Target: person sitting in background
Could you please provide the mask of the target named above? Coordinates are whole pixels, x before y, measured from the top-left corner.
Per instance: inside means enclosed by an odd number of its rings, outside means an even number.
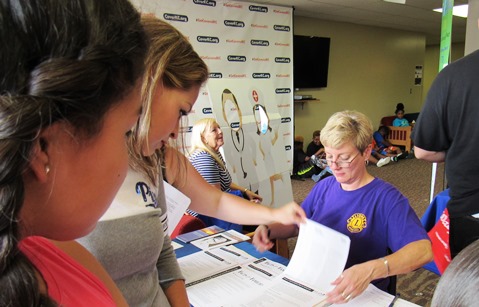
[[[323,158],[324,154],[324,146],[321,144],[320,139],[320,130],[317,130],[313,132],[313,136],[312,141],[308,144],[306,152],[306,155],[313,158],[313,160]],[[315,173],[317,174],[321,173],[324,169],[324,165],[319,165],[315,162]]]
[[[350,250],[344,272],[332,283],[336,287],[327,294],[327,302],[332,303],[345,303],[362,293],[371,282],[381,289],[387,291],[389,284],[389,276],[407,273],[424,265],[433,259],[431,243],[425,230],[406,198],[392,185],[367,173],[366,163],[371,153],[372,124],[364,114],[353,111],[344,111],[333,114],[322,130],[321,141],[325,145],[326,160],[334,175],[318,182],[313,188],[302,204],[308,218],[347,235],[351,240]],[[279,238],[284,239],[299,235],[298,225],[286,225],[274,224],[258,226],[252,241],[260,252],[271,248],[273,244],[271,240]],[[393,251],[390,255],[387,250]]]
[[[313,132],[313,136],[312,141],[308,144],[306,152],[306,155],[312,157],[310,156],[314,155],[319,158],[323,158],[321,156],[324,152],[324,147],[321,142],[320,139],[320,130],[317,130]]]
[[[406,118],[404,118],[404,106],[402,103],[398,103],[396,107],[396,109],[395,113],[396,117],[393,121],[392,126],[399,127],[406,127],[411,126]]]
[[[232,182],[231,176],[226,167],[226,164],[219,150],[224,144],[223,133],[218,123],[212,118],[205,118],[196,122],[193,127],[191,137],[191,143],[192,149],[189,157],[189,161],[206,181],[221,191],[230,193],[250,200],[259,203],[262,201],[262,197],[246,188],[240,186]],[[194,216],[198,216],[207,226],[216,225],[226,229],[232,229],[242,232],[242,226],[240,225],[224,221],[216,218],[200,215],[193,211],[188,211],[188,213]]]
[[[456,255],[449,265],[440,279],[435,289],[431,304],[431,307],[468,306],[474,306],[478,303],[479,297],[478,291],[479,287],[479,240],[476,240]]]
[[[316,170],[315,165],[311,162],[311,157],[306,154],[303,147],[304,143],[304,138],[301,136],[295,136],[294,141],[293,164],[293,179],[298,179],[311,178],[312,175],[316,174]]]
[[[331,175],[331,173],[327,171],[327,165],[323,164],[319,158],[314,155],[309,156],[305,153],[303,148],[304,142],[304,138],[301,136],[296,136],[294,140],[293,167],[293,172],[292,179],[296,179],[303,180],[306,178],[312,178],[316,182],[320,180],[323,177]]]
[[[390,130],[387,126],[380,126],[378,130],[373,134],[374,141],[375,141],[378,148],[378,152],[383,155],[390,157],[395,157],[398,159],[406,158],[407,152],[405,155],[399,147],[395,146],[394,146],[386,139],[389,134]]]
[[[395,162],[399,161],[398,160],[398,156],[394,154],[389,154],[386,152],[385,152],[378,147],[376,142],[373,137],[371,144],[372,147],[371,156],[373,159],[377,159],[378,161],[382,159],[385,159],[382,161],[388,161],[388,162],[384,164],[387,164],[392,161]],[[368,160],[371,161],[371,160],[372,159]]]
[[[140,80],[147,46],[138,13],[128,1],[65,0],[30,1],[1,1],[0,6],[1,67],[0,75],[0,306],[127,306],[125,300],[111,278],[94,256],[78,244],[68,244],[73,240],[89,233],[106,210],[126,175],[128,166],[128,154],[124,139],[138,119],[140,108]]]

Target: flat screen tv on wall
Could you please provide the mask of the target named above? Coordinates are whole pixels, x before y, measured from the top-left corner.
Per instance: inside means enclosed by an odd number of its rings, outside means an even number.
[[[293,42],[293,69],[294,89],[321,88],[327,87],[329,62],[330,42],[330,38],[298,35],[294,35]]]

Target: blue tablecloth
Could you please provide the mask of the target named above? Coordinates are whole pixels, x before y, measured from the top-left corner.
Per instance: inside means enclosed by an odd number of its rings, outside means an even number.
[[[260,258],[264,257],[268,259],[282,264],[287,266],[289,262],[289,259],[283,257],[276,254],[272,252],[268,251],[262,253],[258,252],[252,243],[246,242],[238,242],[234,246],[246,252],[256,258]],[[178,240],[173,240],[178,243],[184,246],[175,250],[176,256],[178,258],[180,258],[188,255],[197,252],[202,250],[191,244],[186,244]]]
[[[445,209],[450,198],[449,193],[449,189],[446,189],[438,194],[433,200],[426,210],[424,214],[421,219],[421,223],[428,232],[432,229],[439,219]],[[423,266],[426,269],[437,274],[437,275],[441,275],[434,261],[433,261]]]

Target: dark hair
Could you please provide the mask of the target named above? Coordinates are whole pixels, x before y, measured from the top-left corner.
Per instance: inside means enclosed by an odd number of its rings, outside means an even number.
[[[385,135],[388,135],[390,131],[390,128],[387,126],[380,126],[378,130],[380,133],[381,131],[385,133]]]
[[[395,114],[396,114],[401,111],[404,112],[404,104],[402,103],[398,103],[396,107]]]
[[[465,248],[453,259],[440,279],[436,288],[432,299],[431,306],[435,307],[462,306],[474,306],[477,302],[478,297],[477,292],[479,288],[479,240],[477,240]]]
[[[315,130],[313,133],[313,138],[317,137],[318,136],[319,137],[320,136],[320,132],[322,131],[318,130]]]
[[[143,71],[143,61],[147,47],[138,12],[125,0],[51,0],[47,1],[31,0],[25,1],[5,0],[0,2],[0,41],[4,44],[0,48],[0,246],[0,306],[47,306],[56,304],[50,298],[40,292],[33,265],[19,250],[19,213],[23,204],[25,186],[22,175],[27,170],[32,149],[42,129],[59,120],[69,122],[74,129],[74,133],[85,140],[96,136],[102,128],[104,115],[124,97],[130,93]]]

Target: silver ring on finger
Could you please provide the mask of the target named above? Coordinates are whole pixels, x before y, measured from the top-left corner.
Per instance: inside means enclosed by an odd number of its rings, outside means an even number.
[[[349,301],[351,298],[352,300],[352,294],[350,294],[344,298],[346,299],[344,300]]]

